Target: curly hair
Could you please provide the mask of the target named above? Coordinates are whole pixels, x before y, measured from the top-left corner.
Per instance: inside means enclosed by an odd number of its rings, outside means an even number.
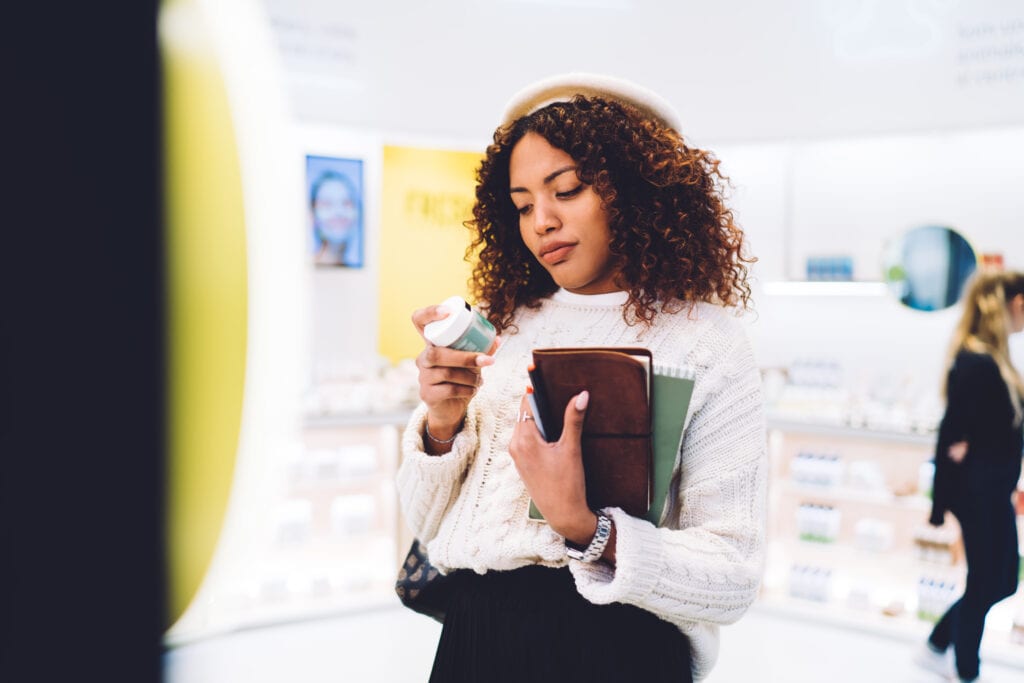
[[[488,319],[501,331],[511,326],[517,307],[535,308],[559,287],[520,238],[518,212],[510,197],[509,161],[513,147],[530,131],[541,135],[550,145],[569,154],[576,163],[579,179],[594,188],[607,212],[612,235],[609,249],[619,268],[615,283],[630,294],[623,313],[627,323],[652,322],[658,311],[674,312],[702,301],[747,308],[751,297],[747,265],[757,260],[745,254],[744,236],[722,198],[728,179],[719,172],[719,161],[706,151],[688,147],[679,133],[647,116],[629,104],[599,97],[577,95],[570,101],[553,103],[497,130],[476,175],[476,200],[472,219],[465,224],[476,233],[465,255],[474,265],[470,285],[475,298],[484,305]]]

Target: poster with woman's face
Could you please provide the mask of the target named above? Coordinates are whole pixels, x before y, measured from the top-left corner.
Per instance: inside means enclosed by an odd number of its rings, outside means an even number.
[[[309,212],[309,222],[314,263],[319,266],[335,266],[361,268],[363,264],[363,216],[362,207],[363,191],[362,160],[313,156],[306,156],[307,193]]]

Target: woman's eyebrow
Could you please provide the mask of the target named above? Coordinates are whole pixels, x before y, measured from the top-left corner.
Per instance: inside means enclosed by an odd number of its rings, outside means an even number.
[[[554,180],[558,176],[568,171],[577,169],[575,165],[570,165],[554,171],[543,179],[543,184],[547,184]],[[509,191],[510,193],[523,192],[527,192],[526,188],[520,187],[512,187]]]

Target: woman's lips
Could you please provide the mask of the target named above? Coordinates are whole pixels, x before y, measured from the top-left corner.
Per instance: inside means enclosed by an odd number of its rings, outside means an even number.
[[[553,264],[557,263],[565,259],[575,247],[577,245],[571,244],[565,244],[543,252],[541,257],[546,263]]]

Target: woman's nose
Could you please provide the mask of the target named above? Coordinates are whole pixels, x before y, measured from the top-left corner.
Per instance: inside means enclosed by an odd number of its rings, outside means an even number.
[[[561,221],[556,208],[550,202],[542,201],[535,202],[533,214],[535,223],[534,230],[539,234],[545,234],[554,230],[561,226]]]

